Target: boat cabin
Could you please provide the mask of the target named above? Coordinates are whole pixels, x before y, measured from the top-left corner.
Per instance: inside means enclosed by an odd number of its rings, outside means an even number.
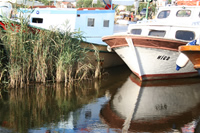
[[[22,15],[28,17],[30,14],[29,21],[30,26],[38,27],[44,29],[54,30],[57,29],[62,32],[68,30],[72,32],[77,31],[81,31],[86,39],[85,41],[88,42],[99,44],[103,44],[107,45],[103,42],[102,43],[101,37],[107,35],[112,35],[114,30],[114,19],[115,11],[113,10],[106,10],[103,8],[91,8],[93,9],[87,8],[82,8],[78,9],[70,8],[36,8],[33,10],[27,10],[25,14]],[[26,10],[21,11],[24,13],[25,11]]]
[[[173,39],[178,39],[186,41],[190,41],[194,39],[199,37],[200,33],[200,7],[198,6],[171,6],[169,7],[164,7],[160,8],[157,14],[155,19],[149,20],[138,21],[137,24],[129,25],[128,30],[128,34],[140,35],[147,36],[161,37]]]

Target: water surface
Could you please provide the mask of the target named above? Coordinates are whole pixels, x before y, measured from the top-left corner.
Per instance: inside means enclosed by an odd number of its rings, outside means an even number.
[[[189,78],[183,79],[163,80],[149,81],[141,82],[125,65],[107,70],[104,74],[104,79],[97,81],[91,81],[80,83],[70,87],[63,84],[33,84],[27,87],[20,89],[13,89],[6,92],[2,90],[0,101],[0,132],[7,133],[46,133],[50,132],[67,133],[103,133],[107,132],[111,133],[130,132],[191,132],[200,131],[199,127],[200,109],[200,78]]]

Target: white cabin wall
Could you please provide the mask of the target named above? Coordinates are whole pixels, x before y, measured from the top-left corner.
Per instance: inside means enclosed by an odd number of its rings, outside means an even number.
[[[33,26],[39,27],[45,29],[49,29],[51,30],[55,28],[61,30],[59,31],[64,31],[69,26],[71,32],[80,30],[83,34],[82,35],[87,39],[83,41],[89,42],[94,44],[98,44],[107,45],[106,43],[102,41],[101,37],[108,35],[112,35],[114,31],[114,19],[115,11],[113,10],[86,10],[68,9],[64,9],[58,8],[54,9],[50,8],[36,8],[32,14],[31,15],[30,21],[30,25]],[[89,27],[88,24],[88,18],[92,18],[95,19],[94,26],[95,27]],[[43,22],[36,23],[35,21],[33,24],[32,18],[42,18]],[[103,26],[104,22],[104,20],[109,20],[109,27],[105,27]],[[64,26],[64,23],[65,25],[68,19],[69,24]]]
[[[81,29],[79,30],[84,32],[83,36],[87,38],[86,39],[85,41],[93,43],[102,44],[106,44],[102,41],[101,37],[107,35],[112,35],[114,31],[114,16],[115,12],[112,10],[84,10],[82,11],[78,11],[77,13],[76,24],[75,28],[76,30]],[[89,27],[88,24],[88,18],[95,18],[94,27]],[[103,27],[104,20],[109,20],[109,27]]]
[[[200,18],[199,16],[198,18],[199,14],[200,11],[198,7],[195,7],[191,8],[191,6],[179,6],[179,8],[177,9],[178,6],[170,6],[170,8],[168,7],[163,7],[159,9],[162,10],[170,10],[170,14],[167,18],[157,19],[157,17],[159,13],[156,16],[156,21],[159,21],[160,23],[171,24],[185,25],[189,25],[193,24],[192,25],[196,24],[197,26],[198,22],[200,25]],[[180,10],[191,10],[191,16],[187,17],[177,17],[176,14],[177,16],[177,11],[179,11]],[[170,21],[173,20],[175,21]],[[194,23],[195,22],[197,23]]]
[[[32,26],[35,26],[46,29],[50,29],[55,28],[60,30],[63,31],[67,30],[67,28],[67,27],[71,27],[68,30],[72,31],[70,32],[74,31],[75,27],[76,14],[77,10],[73,9],[68,10],[64,9],[56,10],[48,10],[48,8],[44,9],[36,9],[32,14],[30,20]],[[32,18],[43,18],[43,23],[32,23]],[[39,15],[38,13],[39,10]]]

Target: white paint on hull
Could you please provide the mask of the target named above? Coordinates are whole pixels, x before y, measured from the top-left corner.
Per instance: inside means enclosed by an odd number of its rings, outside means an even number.
[[[191,62],[189,62],[187,66],[178,71],[176,69],[176,61],[179,54],[179,52],[161,49],[150,48],[140,47],[135,47],[135,51],[131,48],[128,46],[124,47],[122,47],[114,48],[115,52],[120,56],[132,71],[132,72],[136,73],[141,79],[141,76],[150,76],[155,75],[155,78],[167,78],[164,76],[172,74],[183,74],[183,75],[180,76],[185,76],[183,73],[196,72],[196,76],[198,75],[197,71],[193,68],[193,66]],[[160,75],[162,77],[156,77],[156,75]],[[137,68],[137,64],[138,64],[140,69]],[[174,75],[171,76],[172,79]],[[137,52],[134,54],[132,53]],[[171,77],[166,77],[169,78]]]

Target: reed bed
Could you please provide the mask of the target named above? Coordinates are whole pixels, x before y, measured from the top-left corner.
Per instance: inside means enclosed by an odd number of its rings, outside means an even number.
[[[1,30],[1,40],[5,50],[6,54],[1,55],[0,62],[0,82],[2,77],[2,72],[7,71],[7,75],[9,82],[9,87],[15,88],[16,87],[23,87],[24,84],[28,84],[31,82],[40,82],[45,83],[49,81],[60,82],[64,82],[67,84],[71,84],[75,80],[82,80],[86,79],[97,78],[100,72],[99,70],[97,71],[96,66],[92,65],[91,61],[87,54],[89,51],[85,48],[81,47],[81,41],[83,37],[80,31],[76,32],[71,32],[68,30],[62,33],[58,31],[54,30],[41,30],[30,28],[27,21],[21,18],[19,24],[13,24],[9,20],[5,20],[6,24],[6,32]],[[1,60],[6,57],[7,59],[6,65],[2,66],[1,64],[6,62]],[[95,50],[94,54],[98,59],[98,50]]]

